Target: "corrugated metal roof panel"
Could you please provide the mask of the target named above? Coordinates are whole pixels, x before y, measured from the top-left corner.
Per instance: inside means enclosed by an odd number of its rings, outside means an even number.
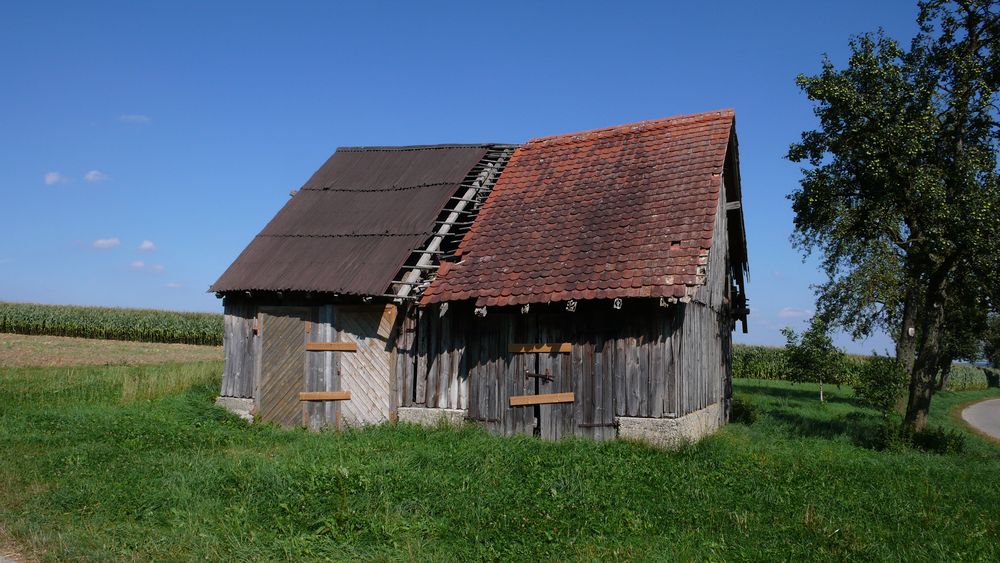
[[[427,239],[425,235],[405,236],[274,237],[270,236],[257,236],[212,288],[213,291],[255,290],[278,291],[310,291],[365,295],[382,295],[412,249]]]
[[[421,147],[375,147],[341,148],[304,184],[302,190],[354,190],[361,191],[384,190],[448,183],[456,183],[462,180],[470,170],[487,153],[488,145],[440,145]]]
[[[315,291],[365,295],[382,295],[409,255],[431,235],[435,220],[461,183],[488,152],[490,145],[441,145],[424,147],[380,147],[339,149],[268,224],[209,290],[218,292],[252,290],[285,291]]]

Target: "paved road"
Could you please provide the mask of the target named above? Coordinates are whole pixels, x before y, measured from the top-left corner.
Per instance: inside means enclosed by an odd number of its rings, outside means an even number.
[[[1000,399],[991,399],[974,404],[968,407],[962,411],[962,418],[969,424],[975,428],[999,440],[1000,440]]]

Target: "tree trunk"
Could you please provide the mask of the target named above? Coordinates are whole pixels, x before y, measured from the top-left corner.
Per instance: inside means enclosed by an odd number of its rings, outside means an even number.
[[[819,396],[821,403],[824,402],[823,384],[821,380],[819,383]]]
[[[947,354],[943,354],[939,363],[939,373],[936,384],[936,391],[943,391],[947,383],[951,372],[951,368],[954,358]]]
[[[916,330],[919,308],[917,290],[913,288],[911,283],[904,296],[902,321],[899,336],[896,343],[896,359],[907,372],[912,372],[916,355]]]
[[[904,295],[902,320],[899,334],[896,341],[896,359],[906,372],[912,374],[916,355],[916,327],[918,319],[918,313],[920,309],[918,292],[915,288],[913,282],[910,281]],[[898,414],[904,414],[908,408],[908,400],[901,394],[895,409]]]
[[[927,298],[924,302],[927,309],[923,312],[916,357],[912,370],[906,411],[904,417],[904,429],[909,432],[920,431],[925,427],[934,388],[934,382],[940,363],[941,348],[945,315],[946,296],[945,292],[947,269],[942,265],[928,283]]]

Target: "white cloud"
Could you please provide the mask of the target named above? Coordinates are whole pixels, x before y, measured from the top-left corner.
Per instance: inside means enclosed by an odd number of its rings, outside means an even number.
[[[147,268],[151,271],[155,273],[160,273],[166,270],[164,266],[159,264],[154,264],[156,265],[151,265]]]
[[[61,173],[56,171],[52,171],[45,174],[43,178],[45,184],[49,186],[68,182],[69,178]]]
[[[116,237],[115,238],[99,239],[95,240],[92,244],[94,248],[103,249],[107,249],[115,247],[120,245],[120,239]]]
[[[800,318],[810,316],[813,312],[809,310],[791,307],[784,307],[778,312],[778,316],[782,318]]]
[[[170,282],[166,284],[166,287],[172,289],[178,289],[183,287],[183,285],[177,282]]]
[[[134,269],[142,269],[145,267],[145,263],[142,261],[137,261],[139,260],[131,262],[130,266]]]
[[[138,246],[137,250],[144,252],[148,252],[156,250],[156,246],[152,241],[148,240],[143,240],[141,244]]]
[[[109,176],[105,173],[95,169],[87,172],[84,176],[84,180],[89,183],[99,183],[108,180]]]
[[[121,114],[118,119],[121,122],[125,123],[143,125],[151,123],[151,118],[145,115],[141,114]]]

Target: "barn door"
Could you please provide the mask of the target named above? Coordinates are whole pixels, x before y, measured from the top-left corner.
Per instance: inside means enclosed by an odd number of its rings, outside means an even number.
[[[508,375],[515,393],[510,396],[510,416],[514,422],[513,432],[532,433],[551,440],[573,434],[574,396],[569,361],[570,344],[555,340],[543,330],[534,339],[542,341],[535,343],[510,343],[509,350],[514,357],[511,364],[514,368]]]
[[[264,421],[272,421],[284,426],[300,425],[303,420],[299,396],[305,377],[305,347],[306,337],[305,328],[308,315],[307,308],[261,308],[259,332],[261,340],[261,365],[257,391],[257,418]]]
[[[356,351],[342,354],[340,358],[340,388],[351,393],[351,399],[340,404],[342,422],[349,426],[383,423],[388,420],[391,407],[392,385],[390,369],[391,361],[390,337],[395,319],[396,306],[375,305],[371,306],[339,306],[336,321],[338,337],[343,342],[356,344]]]

